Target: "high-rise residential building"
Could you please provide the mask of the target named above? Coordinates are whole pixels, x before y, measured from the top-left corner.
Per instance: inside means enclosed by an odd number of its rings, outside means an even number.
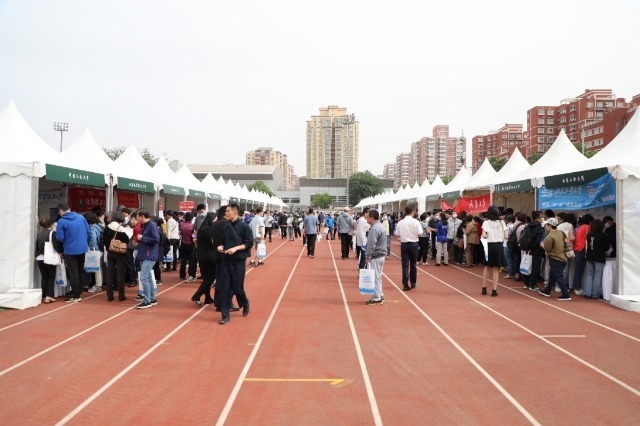
[[[388,179],[395,180],[395,163],[388,163],[384,165],[384,167],[382,177],[384,179]]]
[[[331,106],[319,108],[319,114],[313,116],[307,121],[306,136],[306,178],[344,178],[358,172],[359,138],[359,123],[352,115],[347,115],[347,108],[329,105]]]
[[[555,140],[562,127],[571,141],[581,143],[588,137],[591,144],[591,148],[600,149],[608,144],[617,133],[613,124],[614,131],[604,134],[604,128],[608,127],[605,123],[607,118],[615,122],[615,117],[618,117],[618,126],[626,124],[621,124],[627,114],[626,111],[634,107],[633,101],[628,104],[624,98],[619,98],[609,89],[588,89],[576,97],[564,99],[556,106],[535,106],[527,111],[527,120],[528,136],[527,151],[522,153],[527,156],[536,153],[544,153]],[[614,114],[608,114],[615,110],[619,111]]]
[[[437,175],[443,176],[455,176],[463,164],[463,154],[466,148],[466,141],[463,135],[457,138],[449,136],[449,125],[436,125],[432,131],[432,137],[424,137],[418,141],[411,144],[408,183],[412,184],[416,182],[420,184],[426,179],[433,181]]]
[[[394,169],[394,191],[401,187],[409,183],[410,161],[411,153],[402,153],[397,155]]]
[[[526,137],[527,132],[523,131],[523,126],[520,124],[506,124],[498,130],[492,131],[485,135],[477,135],[472,138],[472,171],[475,173],[482,163],[485,157],[506,158],[508,159],[517,146],[524,155],[525,151],[524,149],[527,142]]]
[[[295,183],[293,178],[294,174],[294,170],[292,165],[288,164],[287,155],[275,150],[271,147],[259,147],[258,149],[246,152],[246,165],[276,165],[280,167],[283,175],[285,191],[294,191]]]

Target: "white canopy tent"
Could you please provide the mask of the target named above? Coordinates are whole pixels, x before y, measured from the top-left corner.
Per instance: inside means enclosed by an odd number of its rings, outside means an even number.
[[[156,191],[157,187],[152,169],[140,154],[134,145],[130,145],[125,150],[114,162],[115,175],[117,178],[114,183],[117,184],[118,191],[131,191],[141,195],[141,206],[152,212],[156,210]]]
[[[635,230],[640,229],[640,158],[637,154],[640,143],[640,114],[637,109],[629,122],[615,138],[592,158],[585,160],[555,174],[578,172],[606,168],[616,180],[616,208],[617,272],[618,294],[640,300],[640,271],[637,267],[637,255],[640,251],[640,234]]]

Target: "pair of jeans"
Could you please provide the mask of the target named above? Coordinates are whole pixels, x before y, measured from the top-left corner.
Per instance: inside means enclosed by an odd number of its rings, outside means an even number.
[[[585,251],[575,251],[575,270],[574,275],[573,286],[574,290],[582,290],[583,273],[585,268],[586,258]]]
[[[387,235],[387,257],[389,257],[391,253],[391,235]]]
[[[366,246],[358,246],[359,252],[359,257],[358,268],[360,269],[364,269],[366,265]]]
[[[155,300],[155,296],[154,292],[155,288],[155,284],[153,281],[151,272],[157,262],[153,260],[142,260],[140,263],[141,268],[140,277],[142,284],[142,288],[145,301],[149,303]]]
[[[294,235],[293,226],[288,225],[287,228],[286,228],[289,235],[289,238],[292,242],[294,239]],[[285,235],[286,237],[286,234]]]
[[[508,270],[508,274],[511,276],[515,277],[519,273],[521,258],[521,250],[517,249],[513,251],[510,251],[510,253],[509,257],[511,262]],[[508,247],[507,250],[509,250]]]
[[[590,261],[586,261],[586,267],[587,273],[583,288],[584,292],[584,296],[592,298],[600,298],[603,296],[602,283],[602,279],[605,263]]]
[[[512,259],[511,252],[508,247],[504,246],[503,247],[503,251],[506,262],[506,266],[507,272],[508,275],[513,277],[514,275],[511,274],[512,270]]]
[[[417,242],[406,242],[401,244],[402,277],[403,288],[408,288],[410,283],[412,287],[415,287],[417,279],[417,268],[418,252],[419,246]]]
[[[548,256],[547,261],[549,265],[549,275],[547,285],[543,291],[543,292],[550,295],[557,283],[561,290],[562,297],[570,297],[568,289],[567,283],[564,277],[564,270],[566,263]]]

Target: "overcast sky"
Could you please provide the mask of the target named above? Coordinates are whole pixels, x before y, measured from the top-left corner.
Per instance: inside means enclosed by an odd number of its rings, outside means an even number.
[[[268,145],[287,154],[298,175],[305,175],[305,122],[320,106],[339,105],[356,114],[360,124],[360,169],[382,174],[382,166],[423,136],[429,136],[436,124],[449,124],[452,136],[484,134],[507,123],[526,123],[526,110],[535,105],[557,104],[564,98],[576,96],[588,88],[609,88],[626,99],[640,93],[640,2],[636,0],[560,1],[428,1],[328,0],[317,2],[303,0],[185,1],[139,0],[0,0],[0,108],[12,98],[27,121],[43,139],[58,150],[60,136],[51,129],[54,121],[69,122],[65,145],[76,139],[87,127],[102,146],[134,145],[190,163],[209,164],[244,164],[245,151]]]

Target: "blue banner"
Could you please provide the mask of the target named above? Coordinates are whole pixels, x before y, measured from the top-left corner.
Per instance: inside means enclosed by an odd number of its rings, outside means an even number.
[[[587,184],[583,185],[562,187],[551,189],[546,189],[544,185],[539,191],[539,209],[569,210],[582,210],[616,204],[616,185],[615,180],[609,172],[603,176]]]

